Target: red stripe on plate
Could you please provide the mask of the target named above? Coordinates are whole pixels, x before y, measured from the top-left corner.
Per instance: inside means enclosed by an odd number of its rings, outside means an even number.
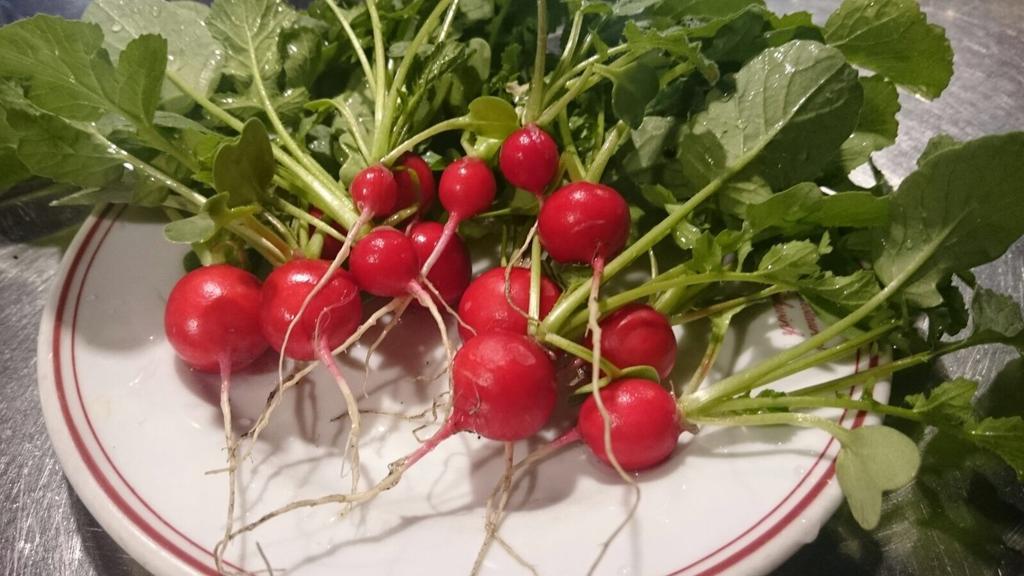
[[[59,405],[73,443],[92,477],[115,506],[138,528],[157,545],[202,574],[216,576],[216,570],[182,549],[150,524],[125,500],[103,472],[86,445],[82,435],[76,425],[69,406],[62,370],[61,335],[66,306],[71,287],[83,257],[103,222],[107,222],[112,209],[109,205],[98,216],[91,226],[78,249],[73,256],[62,286],[55,314],[52,347],[55,386]],[[78,307],[86,279],[100,248],[112,229],[118,215],[115,215],[101,237],[93,254],[86,266],[80,284],[71,329],[73,380],[79,396],[79,402],[90,431],[105,458],[120,479],[149,512],[174,532],[212,557],[211,553],[186,537],[155,512],[149,504],[131,487],[111,460],[93,428],[82,399],[75,369],[74,351],[75,329]]]

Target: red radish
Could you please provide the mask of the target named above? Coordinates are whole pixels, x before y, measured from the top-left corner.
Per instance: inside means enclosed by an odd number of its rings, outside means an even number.
[[[438,188],[438,193],[441,204],[449,212],[449,218],[444,227],[443,233],[433,252],[422,266],[422,274],[428,275],[444,248],[455,234],[460,223],[483,212],[491,205],[496,195],[496,182],[492,171],[482,159],[471,157],[463,157],[453,162],[443,171]]]
[[[556,176],[559,163],[559,153],[557,145],[551,136],[534,124],[530,124],[508,135],[502,145],[499,158],[499,165],[505,179],[514,186],[518,187],[540,196]]]
[[[351,271],[359,287],[373,295],[394,298],[398,301],[395,314],[392,320],[368,351],[367,358],[397,322],[408,303],[411,296],[430,312],[436,323],[445,348],[451,359],[451,349],[446,326],[430,294],[420,283],[420,262],[413,240],[394,228],[380,227],[372,231],[360,240],[353,249],[350,264]]]
[[[620,466],[627,471],[638,471],[653,467],[667,459],[675,449],[682,431],[677,405],[672,395],[657,383],[649,380],[633,378],[616,381],[600,390],[601,398],[610,418],[611,448]],[[580,436],[595,455],[604,462],[611,464],[605,446],[605,422],[593,397],[589,397],[584,403],[580,411],[577,427]]]
[[[674,332],[666,317],[649,306],[642,304],[629,304],[615,311],[599,322],[603,332],[601,340],[603,356],[613,364],[621,368],[644,365],[653,366],[662,379],[667,378],[674,367],[677,355],[677,343]]]
[[[484,554],[496,532],[513,489],[526,470],[565,447],[582,440],[599,459],[615,468],[635,490],[640,489],[625,472],[636,472],[654,467],[670,457],[677,445],[683,429],[675,400],[669,392],[653,381],[636,378],[615,381],[600,390],[600,396],[589,396],[581,408],[576,426],[555,439],[537,448],[513,466],[510,463],[502,482],[496,485],[487,503],[488,534],[479,554]],[[610,447],[615,459],[608,456],[606,446]]]
[[[320,253],[320,257],[327,260],[333,260],[341,250],[343,242],[328,234],[323,234],[323,245]],[[341,226],[328,220],[323,213],[323,212],[316,208],[310,208],[309,213],[312,217],[321,220],[330,225],[342,234],[348,233]],[[313,233],[316,229],[310,225],[309,233]]]
[[[591,182],[576,182],[558,189],[543,203],[538,218],[538,236],[542,244],[554,260],[564,263],[590,264],[593,270],[588,300],[588,327],[593,341],[591,397],[601,415],[605,415],[602,398],[598,393],[598,384],[602,354],[602,329],[598,322],[600,315],[598,297],[606,259],[621,251],[629,237],[630,217],[627,203],[613,188]],[[633,483],[617,461],[614,451],[609,460],[625,482]],[[613,424],[609,418],[604,418],[603,426],[607,431]]]
[[[298,360],[320,360],[334,379],[345,400],[350,422],[350,430],[347,449],[352,468],[352,491],[357,490],[360,476],[358,442],[361,424],[356,400],[334,358],[333,351],[353,334],[360,323],[362,312],[358,289],[348,273],[343,270],[333,269],[331,263],[323,260],[293,260],[278,267],[267,278],[262,292],[261,328],[266,338],[280,354]]]
[[[350,269],[358,285],[366,292],[378,296],[395,298],[409,294],[410,285],[416,283],[420,271],[417,253],[412,241],[401,232],[393,228],[381,227],[372,231],[356,243],[352,251]]]
[[[453,162],[443,171],[439,185],[439,198],[442,205],[453,216],[457,215],[460,220],[472,217],[486,210],[492,203],[496,195],[496,182],[492,171],[482,159],[471,157],[463,157]]]
[[[222,542],[226,543],[238,535],[253,530],[267,521],[295,509],[334,503],[349,505],[365,503],[397,485],[406,471],[445,440],[460,432],[471,432],[492,440],[507,442],[522,440],[534,435],[546,424],[554,409],[556,401],[556,386],[554,365],[544,349],[528,336],[498,331],[482,335],[465,344],[455,357],[452,368],[452,407],[444,423],[434,434],[410,454],[393,462],[389,467],[389,474],[370,489],[357,493],[337,494],[296,501],[263,515],[258,519],[228,534]]]
[[[522,440],[533,436],[547,423],[554,409],[556,401],[555,369],[552,361],[543,348],[528,336],[500,331],[494,331],[481,335],[464,344],[455,357],[452,367],[452,407],[446,421],[436,433],[402,461],[400,467],[402,472],[434,449],[440,442],[461,431],[473,432],[487,439],[506,442]]]
[[[230,265],[220,264],[196,269],[179,280],[171,291],[165,310],[164,325],[168,339],[175,351],[187,364],[201,371],[220,373],[221,381],[219,398],[227,457],[228,487],[225,538],[230,535],[233,527],[235,502],[237,455],[229,398],[231,373],[248,365],[266,351],[268,345],[259,328],[261,289],[260,281],[250,273]]]
[[[470,282],[472,271],[469,253],[459,237],[454,235],[451,241],[441,254],[427,278],[446,303],[453,306],[458,303]],[[437,222],[424,222],[416,223],[408,232],[421,265],[427,260],[443,234],[443,226]]]
[[[311,360],[317,357],[316,338],[323,338],[329,349],[334,349],[349,337],[361,321],[362,310],[357,286],[348,273],[343,270],[336,271],[307,306],[302,317],[298,319],[285,349],[284,345],[285,335],[311,291],[328,274],[329,262],[322,260],[293,260],[277,268],[267,277],[262,290],[262,302],[260,325],[264,336],[274,349],[295,360]]]
[[[630,218],[628,205],[618,192],[604,185],[587,182],[575,182],[560,188],[546,199],[538,217],[538,232],[543,246],[555,261],[566,263],[591,264],[595,258],[606,259],[622,250],[629,236]]]
[[[352,181],[351,192],[354,200],[360,209],[360,213],[345,241],[325,272],[320,277],[318,282],[309,290],[287,328],[279,350],[290,350],[289,341],[297,322],[304,317],[305,310],[313,300],[340,268],[348,255],[355,237],[375,216],[387,213],[394,208],[397,198],[397,184],[392,173],[382,165],[374,165],[361,170]],[[282,353],[279,364],[279,391],[283,384],[283,355]],[[321,348],[330,349],[327,342],[314,342],[314,349]],[[320,351],[314,350],[320,355]]]
[[[499,441],[518,441],[534,435],[546,424],[554,408],[556,399],[554,367],[545,350],[531,339],[523,335],[500,331],[483,334],[465,343],[456,355],[452,370],[453,380],[453,406],[450,418],[455,428],[474,432],[486,438]]]
[[[361,170],[352,181],[350,188],[350,193],[358,208],[362,211],[370,211],[376,216],[388,215],[395,211],[398,200],[399,186],[393,173],[382,165],[374,165]]]
[[[229,265],[221,264],[196,269],[179,280],[170,293],[165,310],[164,324],[168,340],[179,356],[190,366],[203,372],[214,372],[238,370],[247,366],[266,351],[268,344],[260,331],[259,322],[261,286],[259,279],[250,273]]]
[[[497,330],[502,330],[526,335],[528,328],[527,319],[510,305],[505,293],[505,269],[496,268],[483,273],[470,284],[463,296],[459,308],[459,316],[465,324],[480,334]],[[510,276],[510,296],[513,304],[521,309],[527,309],[530,289],[530,270],[523,268],[512,268]],[[549,279],[541,277],[540,319],[544,318],[561,295],[559,287]],[[470,330],[460,325],[459,330],[464,342],[474,336]]]
[[[418,203],[419,207],[418,214],[422,217],[432,206],[436,197],[436,185],[434,175],[428,164],[418,155],[411,153],[401,155],[394,168],[395,176],[398,186],[398,198],[395,211],[399,211]]]

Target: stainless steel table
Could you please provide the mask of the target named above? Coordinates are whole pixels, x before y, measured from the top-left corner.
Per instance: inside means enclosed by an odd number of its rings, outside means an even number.
[[[45,200],[28,198],[13,202],[0,197],[0,415],[5,419],[0,426],[0,572],[10,576],[97,575],[127,576],[145,573],[102,530],[70,489],[52,452],[42,421],[36,389],[36,334],[41,313],[65,244],[85,212],[47,208]],[[932,21],[945,27],[956,52],[956,75],[948,91],[935,103],[926,103],[904,94],[899,145],[877,157],[881,168],[896,181],[907,175],[928,139],[941,129],[960,139],[1024,128],[1024,0],[922,0]],[[919,574],[923,576],[980,573],[969,558],[941,546],[941,540],[921,541],[906,534],[885,534],[884,545],[852,528],[841,512],[813,542],[777,571],[786,575]],[[984,574],[1024,575],[1024,487],[1012,481],[995,488],[1002,499],[1014,503],[1001,512],[1000,526],[1011,526],[1001,542],[983,542],[981,547],[990,557]],[[909,378],[940,378],[942,371],[990,382],[1012,353],[1002,349],[968,351],[946,360],[943,365],[913,374]],[[999,261],[984,268],[978,275],[980,282],[1024,301],[1024,242]],[[78,16],[88,0],[0,0],[0,23],[41,11]],[[809,10],[822,20],[840,0],[768,0],[776,11]],[[1024,391],[1024,364],[1018,361],[998,377],[1016,379]],[[934,549],[914,550],[932,544]]]

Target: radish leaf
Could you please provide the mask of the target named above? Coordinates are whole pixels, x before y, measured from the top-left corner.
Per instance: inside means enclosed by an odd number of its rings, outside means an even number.
[[[469,105],[469,113],[467,117],[467,129],[484,138],[502,140],[519,127],[519,121],[514,108],[506,101],[497,97],[481,96],[472,101]]]
[[[254,118],[247,121],[239,138],[222,145],[216,154],[213,167],[214,188],[220,193],[228,195],[228,205],[233,206],[255,203],[266,196],[274,176],[274,157],[268,134],[262,122]]]
[[[864,101],[857,127],[854,132],[841,148],[841,163],[844,173],[848,173],[867,162],[873,152],[885,149],[895,143],[898,131],[897,115],[901,108],[896,87],[892,82],[881,76],[861,78],[860,82],[864,90]]]
[[[977,383],[966,379],[957,379],[943,383],[926,394],[925,393],[912,395],[906,398],[907,403],[911,406],[913,411],[923,416],[927,422],[936,425],[944,425],[959,426],[974,420],[973,399],[977,390]]]
[[[83,13],[82,20],[100,25],[104,33],[104,46],[115,59],[134,38],[147,34],[158,34],[168,41],[168,54],[167,69],[174,72],[197,93],[209,96],[220,78],[222,57],[208,29],[203,23],[210,11],[206,5],[191,1],[137,0],[126,2],[119,0],[93,0]],[[166,81],[161,92],[164,105],[175,111],[185,112],[193,107],[195,103]]]
[[[994,260],[1024,233],[1024,220],[1017,216],[1024,187],[1024,132],[986,137],[935,154],[905,180],[892,198],[890,223],[874,265],[876,273],[887,284],[908,269],[913,274],[903,289],[904,297],[914,305],[925,308],[941,305],[943,299],[937,288],[953,274]]]
[[[752,60],[737,73],[735,93],[712,102],[706,111],[697,115],[683,132],[677,148],[681,171],[694,191],[726,173],[744,171],[739,178],[748,179],[756,174],[777,188],[787,186],[816,177],[854,130],[862,100],[862,91],[855,72],[837,50],[809,41],[794,41],[777,48],[768,49]]]
[[[975,425],[969,427],[967,431],[968,436],[972,442],[997,454],[1015,470],[1019,479],[1024,480],[1024,419],[1018,416],[1003,418],[988,418]]]
[[[219,0],[213,4],[206,22],[213,36],[225,49],[225,72],[246,82],[251,80],[254,66],[264,80],[273,79],[281,69],[282,63],[278,50],[279,37],[283,29],[294,22],[296,14],[286,3],[279,0]]]
[[[938,97],[948,84],[953,72],[952,50],[943,30],[929,23],[915,0],[845,0],[839,8],[829,19],[825,27],[825,38],[828,43],[842,50],[851,63],[882,74],[894,82],[928,98]]]
[[[880,520],[883,492],[903,487],[913,479],[920,464],[920,453],[915,443],[909,438],[895,429],[883,426],[868,426],[852,430],[842,439],[842,447],[836,459],[836,475],[854,517],[861,526],[867,529],[875,528]]]
[[[19,135],[17,156],[33,174],[61,182],[87,187],[102,186],[118,180],[122,172],[124,160],[104,145],[96,141],[91,134],[72,125],[59,117],[40,111],[34,114],[23,110],[9,110],[7,118],[10,125]]]

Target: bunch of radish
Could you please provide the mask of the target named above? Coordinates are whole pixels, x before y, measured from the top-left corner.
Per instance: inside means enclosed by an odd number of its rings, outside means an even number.
[[[278,352],[280,360],[317,361],[327,368],[345,399],[350,425],[346,449],[351,465],[351,489],[315,502],[361,503],[396,484],[405,472],[445,439],[463,430],[505,444],[530,438],[547,426],[559,395],[555,369],[562,351],[547,344],[535,329],[562,294],[562,288],[540,271],[541,261],[521,266],[522,249],[507,265],[485,271],[471,282],[469,253],[457,232],[460,223],[488,210],[497,195],[497,178],[485,159],[468,156],[452,161],[441,173],[436,195],[448,215],[444,224],[424,219],[434,195],[434,175],[417,155],[404,154],[396,167],[373,165],[358,173],[349,187],[360,216],[330,261],[297,258],[275,268],[262,283],[251,274],[227,266],[203,267],[185,276],[173,290],[166,318],[167,336],[184,361],[199,370],[219,369],[224,379],[222,403],[233,472],[237,441],[230,436],[230,406],[227,395],[230,371],[242,368],[269,347]],[[361,490],[359,474],[360,407],[335,359],[388,313],[390,330],[412,300],[431,312],[448,349],[447,327],[438,306],[456,317],[462,344],[450,357],[449,413],[436,432],[416,450],[395,460],[388,475],[374,486]],[[580,439],[601,460],[624,473],[653,467],[671,454],[682,430],[673,396],[659,381],[623,377],[599,389],[602,358],[620,367],[652,366],[661,380],[669,376],[675,357],[676,338],[666,318],[648,306],[632,304],[601,319],[592,305],[590,328],[578,344],[591,349],[593,392],[579,408],[579,423],[537,455]],[[532,123],[509,135],[500,149],[499,166],[505,182],[537,196],[540,211],[526,242],[538,242],[554,262],[591,265],[593,273],[591,304],[595,304],[605,260],[622,250],[630,231],[628,205],[613,188],[584,180],[557,186],[559,152],[553,137]],[[419,206],[405,230],[372,222],[413,205]],[[278,389],[248,439],[255,441],[287,386],[279,372]],[[237,530],[229,523],[224,542],[286,511],[312,502],[295,502]],[[369,319],[363,319],[363,298],[387,299]]]

